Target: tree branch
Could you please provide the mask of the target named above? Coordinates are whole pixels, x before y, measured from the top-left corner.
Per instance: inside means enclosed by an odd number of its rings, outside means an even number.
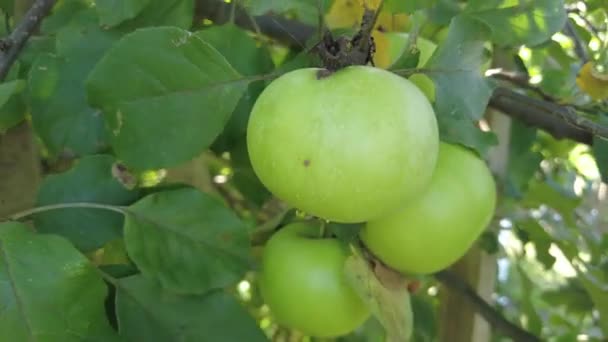
[[[272,38],[292,48],[304,50],[307,42],[316,32],[316,28],[312,26],[293,20],[286,19],[282,17],[272,15],[254,16],[249,15],[243,7],[237,6],[234,10],[234,20],[235,24],[241,27],[255,32],[259,31],[263,34]],[[231,4],[216,0],[197,0],[196,5],[196,20],[209,19],[216,24],[221,25],[229,22],[232,9]]]
[[[512,323],[506,319],[489,304],[484,299],[479,296],[471,286],[450,271],[444,270],[435,274],[435,278],[451,290],[456,292],[465,297],[470,301],[477,312],[480,315],[493,327],[502,334],[511,338],[515,341],[527,342],[540,341],[540,338],[530,333],[518,326]]]
[[[595,37],[599,37],[600,33],[601,30],[588,20],[584,14],[577,8],[575,7],[571,7],[573,8],[567,8],[567,12],[570,13],[574,14],[580,18],[583,22],[588,30],[592,32],[592,33]]]
[[[17,58],[22,49],[29,38],[37,28],[44,17],[49,13],[56,2],[56,0],[36,0],[15,29],[4,42],[5,49],[0,56],[0,80],[4,80],[13,63]]]
[[[521,88],[534,92],[544,100],[550,102],[555,102],[558,100],[546,93],[540,88],[530,83],[529,75],[522,73],[503,70],[499,71],[491,74],[492,78],[506,81]]]
[[[496,87],[490,100],[490,106],[526,124],[543,129],[558,139],[566,138],[590,145],[592,144],[594,135],[608,137],[608,127],[602,126],[583,116],[578,114],[571,108],[518,93],[506,87]]]
[[[569,36],[570,36],[574,43],[574,49],[576,54],[583,63],[589,62],[589,55],[585,46],[570,20],[567,20],[564,29],[564,33]]]

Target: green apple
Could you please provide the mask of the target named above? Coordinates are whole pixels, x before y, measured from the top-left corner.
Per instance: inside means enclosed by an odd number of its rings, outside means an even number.
[[[349,254],[347,246],[334,238],[319,238],[320,224],[311,222],[296,222],[285,226],[272,236],[264,248],[262,259],[262,267],[260,285],[262,295],[274,316],[280,323],[309,335],[317,337],[333,337],[346,334],[357,328],[369,317],[370,313],[363,301],[348,283],[345,275],[344,264]]]
[[[494,179],[485,162],[472,152],[458,145],[453,145],[442,142],[436,169],[434,170],[431,184],[421,196],[391,215],[368,222],[361,233],[362,241],[373,254],[390,267],[405,273],[424,274],[436,272],[449,266],[463,256],[489,223],[494,214],[496,202],[496,192]]]
[[[248,150],[254,171],[263,183],[275,196],[308,213],[332,221],[349,223],[366,221],[377,218],[397,209],[407,201],[419,195],[428,185],[436,162],[439,147],[438,128],[433,108],[422,92],[408,80],[385,70],[366,66],[350,66],[325,77],[319,76],[320,69],[308,68],[286,73],[266,87],[255,103],[248,123],[247,134]]]

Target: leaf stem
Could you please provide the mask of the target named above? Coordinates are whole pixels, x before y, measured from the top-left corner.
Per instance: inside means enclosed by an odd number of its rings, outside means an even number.
[[[8,220],[16,221],[35,214],[43,212],[61,209],[82,208],[99,209],[112,211],[117,212],[122,214],[126,214],[126,207],[103,204],[97,203],[78,202],[74,203],[65,203],[49,205],[37,207],[16,213],[8,217]]]

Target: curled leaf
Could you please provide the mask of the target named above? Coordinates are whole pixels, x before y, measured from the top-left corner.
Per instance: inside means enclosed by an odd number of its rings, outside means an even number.
[[[370,264],[360,253],[355,253],[348,257],[345,263],[345,270],[348,281],[365,302],[373,314],[384,327],[389,342],[406,341],[410,340],[413,328],[413,318],[410,301],[410,293],[404,277],[378,263]]]

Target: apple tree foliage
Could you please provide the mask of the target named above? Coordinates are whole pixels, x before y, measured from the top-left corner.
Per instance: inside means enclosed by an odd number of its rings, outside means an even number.
[[[277,227],[303,214],[274,198],[256,177],[248,157],[245,134],[250,110],[264,86],[286,71],[320,64],[309,50],[318,40],[319,12],[324,14],[323,26],[347,34],[357,27],[363,13],[362,0],[244,0],[240,1],[164,0],[59,0],[24,47],[0,87],[0,147],[17,125],[30,127],[38,144],[44,177],[33,200],[36,210],[4,213],[1,207],[16,198],[5,198],[12,184],[0,178],[0,257],[0,341],[257,341],[297,339],[304,336],[277,323],[260,295],[257,281],[262,247]],[[498,260],[496,293],[491,303],[497,313],[543,340],[572,341],[581,335],[596,341],[608,339],[608,141],[600,128],[608,126],[608,6],[605,1],[543,0],[397,1],[385,0],[374,31],[377,67],[390,69],[391,32],[412,32],[439,45],[420,71],[434,81],[436,111],[441,140],[463,145],[487,159],[504,149],[504,170],[496,170],[499,195],[497,214],[477,243]],[[387,288],[355,258],[344,267],[349,278],[369,278],[372,316],[362,326],[338,341],[374,341],[404,329],[417,341],[434,341],[442,322],[437,319],[443,285],[431,276],[420,277],[421,288],[411,294]],[[530,112],[512,119],[508,135],[499,138],[487,124],[495,90],[504,86],[523,96],[563,106],[591,125],[584,140],[556,135],[551,127],[525,118]],[[0,31],[4,37],[18,24],[29,1],[2,0]],[[357,226],[328,225],[329,232],[347,243],[356,239]],[[402,59],[394,72],[408,78],[417,64],[417,55]],[[548,120],[568,127],[577,124],[555,113]],[[0,148],[2,154],[28,153],[16,146]],[[484,74],[478,70],[491,57],[494,69]],[[395,299],[411,306],[411,314],[395,306]],[[380,1],[365,1],[372,8]]]

